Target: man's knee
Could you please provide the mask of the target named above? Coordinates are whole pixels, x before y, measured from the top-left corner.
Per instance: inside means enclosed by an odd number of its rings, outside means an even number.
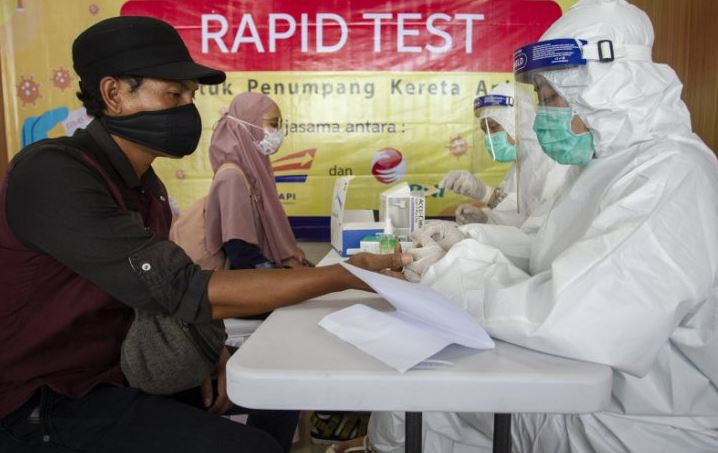
[[[211,451],[214,453],[236,453],[239,451],[249,453],[283,453],[282,449],[276,440],[269,434],[256,428],[231,421],[225,418],[219,417],[211,426],[206,425],[202,428],[198,429],[197,433],[205,442],[206,451]]]
[[[276,439],[266,432],[257,429],[251,428],[251,432],[245,432],[237,444],[230,447],[224,448],[219,453],[236,453],[239,451],[250,453],[285,453]]]

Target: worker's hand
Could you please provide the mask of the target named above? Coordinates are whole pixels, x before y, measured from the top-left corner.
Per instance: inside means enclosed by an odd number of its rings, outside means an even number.
[[[465,235],[460,231],[455,222],[439,221],[429,221],[421,228],[413,232],[411,236],[416,245],[424,247],[434,244],[438,244],[444,251],[448,251],[455,243],[465,239]]]
[[[226,364],[230,357],[229,351],[223,347],[215,372],[202,383],[200,387],[203,403],[209,412],[216,415],[222,415],[231,408],[232,403],[228,398],[227,393]],[[215,398],[212,382],[213,378],[217,378],[217,394]]]
[[[486,223],[488,220],[488,216],[485,211],[481,208],[468,204],[460,204],[455,212],[456,222],[460,225],[475,223]]]
[[[490,196],[494,189],[483,182],[466,170],[452,170],[440,181],[439,188],[443,188],[461,195],[465,196],[487,203]]]
[[[411,282],[419,282],[428,268],[443,257],[447,252],[438,244],[434,242],[420,247],[411,249],[406,252],[410,253],[413,257],[413,262],[405,266],[403,274],[404,274],[405,279]]]

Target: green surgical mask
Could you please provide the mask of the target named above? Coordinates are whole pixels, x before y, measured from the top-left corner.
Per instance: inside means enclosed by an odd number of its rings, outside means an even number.
[[[593,142],[593,136],[590,131],[576,135],[571,129],[571,120],[574,114],[570,107],[538,107],[533,127],[543,151],[552,159],[564,165],[575,165],[586,166],[592,158],[594,153]]]
[[[516,153],[515,146],[509,143],[508,139],[508,135],[506,131],[502,131],[484,135],[484,144],[487,151],[496,162],[510,162],[516,160]]]

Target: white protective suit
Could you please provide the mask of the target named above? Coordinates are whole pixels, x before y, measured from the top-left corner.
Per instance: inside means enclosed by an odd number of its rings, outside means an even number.
[[[536,233],[559,194],[568,189],[582,169],[572,165],[562,165],[551,159],[542,151],[533,128],[535,112],[530,94],[519,87],[509,84],[503,84],[492,89],[489,93],[514,97],[515,108],[520,108],[524,114],[520,116],[518,134],[520,138],[516,148],[518,161],[510,167],[499,187],[507,194],[506,198],[493,209],[484,209],[488,217],[487,225],[479,226],[465,226],[461,228],[464,233],[480,242],[493,244],[500,248],[511,261],[524,271],[528,271],[531,238]],[[492,118],[502,126],[512,137],[516,137],[515,115],[514,108],[508,107],[492,106],[482,108],[479,119]],[[519,209],[517,213],[517,196]]]
[[[535,237],[526,242],[531,246],[529,273],[518,268],[495,246],[470,239],[457,243],[444,258],[428,269],[423,281],[470,311],[494,337],[547,353],[610,365],[614,370],[611,406],[604,411],[586,415],[514,414],[512,421],[514,452],[718,452],[718,167],[715,156],[691,130],[689,114],[680,97],[682,86],[671,68],[643,59],[618,58],[610,63],[589,62],[582,81],[572,79],[581,71],[558,71],[542,73],[594,134],[595,156],[568,190],[559,197]],[[615,47],[631,45],[635,54],[648,54],[654,38],[651,23],[643,12],[621,0],[581,0],[551,27],[541,40],[560,38],[611,39]],[[425,452],[450,453],[490,451],[491,414],[427,414],[425,418]],[[369,436],[379,452],[403,452],[403,420],[400,414],[379,413],[371,419]],[[518,243],[522,232],[514,230]]]
[[[498,187],[507,194],[506,198],[493,209],[483,209],[488,217],[488,224],[507,225],[520,227],[530,234],[535,233],[557,195],[572,182],[579,171],[578,167],[561,165],[548,157],[541,149],[532,128],[535,115],[530,94],[512,84],[500,84],[492,89],[488,94],[514,97],[514,104],[528,113],[521,117],[519,126],[521,141],[516,147],[518,163],[512,164]],[[491,118],[502,126],[513,139],[517,138],[515,108],[500,106],[487,106],[480,110],[479,121]],[[517,196],[519,208],[517,212]]]

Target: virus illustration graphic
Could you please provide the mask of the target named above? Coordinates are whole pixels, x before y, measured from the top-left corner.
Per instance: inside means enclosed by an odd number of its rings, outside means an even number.
[[[34,106],[36,100],[40,97],[39,89],[40,85],[34,81],[32,75],[29,79],[25,79],[22,75],[21,80],[17,87],[17,95],[21,100],[23,102],[23,106],[29,104],[33,104]]]
[[[53,71],[53,75],[51,79],[50,79],[55,87],[60,89],[62,91],[70,86],[72,78],[70,71],[61,67]]]
[[[458,158],[463,155],[468,151],[468,145],[465,139],[458,135],[455,137],[451,138],[449,144],[446,146],[450,154]]]
[[[88,9],[90,13],[90,14],[95,15],[99,12],[99,8],[98,5],[93,3],[89,5]]]

